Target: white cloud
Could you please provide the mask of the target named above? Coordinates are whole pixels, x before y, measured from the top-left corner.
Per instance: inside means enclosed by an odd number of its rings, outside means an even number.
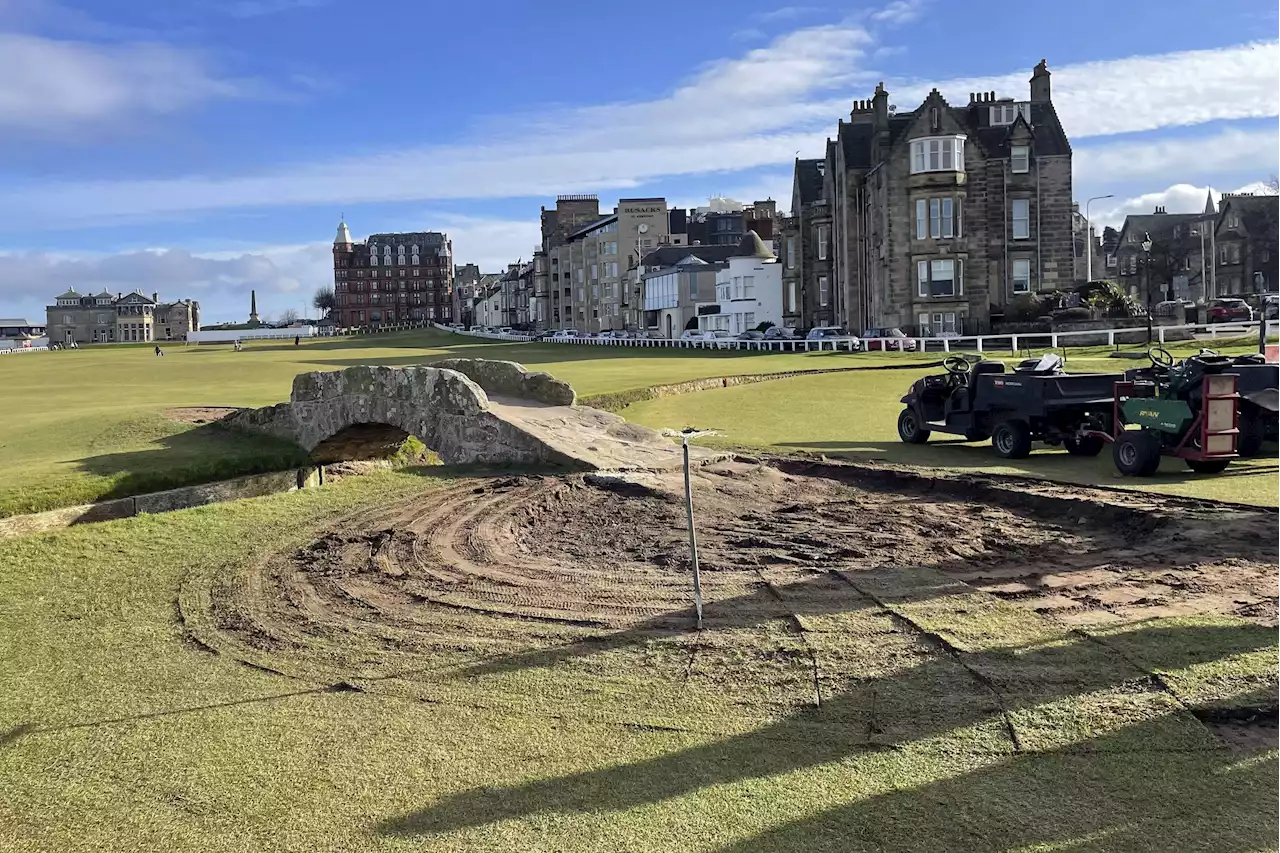
[[[87,124],[116,122],[135,115],[170,113],[195,103],[213,99],[241,97],[255,92],[254,83],[215,76],[202,56],[161,44],[141,43],[113,46],[51,39],[30,35],[0,32],[0,56],[4,57],[6,80],[0,90],[0,129],[41,132],[65,132],[68,128]]]
[[[1054,105],[1069,137],[1076,138],[1145,131],[1234,119],[1280,116],[1280,42],[1273,41],[1218,48],[1090,62],[1050,69]],[[934,85],[955,103],[967,102],[969,92],[996,91],[999,96],[1025,97],[1029,91],[1029,70],[992,77],[954,79],[940,83],[918,82],[890,93],[910,104],[913,99],[921,100]]]
[[[893,0],[883,8],[874,12],[870,16],[873,21],[891,26],[896,26],[912,22],[921,16],[925,0]]]
[[[815,156],[854,96],[866,97],[875,78],[862,67],[868,52],[877,48],[866,29],[850,24],[799,29],[736,58],[706,64],[686,83],[658,99],[502,117],[479,129],[464,143],[387,151],[325,162],[287,164],[255,174],[39,185],[0,192],[0,223],[57,227],[127,217],[143,218],[214,209],[470,198],[543,197],[565,192],[622,191],[659,179],[789,165],[797,150]],[[1268,43],[1065,66],[1054,71],[1054,96],[1072,139],[1200,122],[1276,114],[1278,45]],[[953,95],[994,88],[1006,95],[1025,92],[1030,69],[998,78],[962,79],[938,84]],[[891,98],[906,109],[933,84],[891,85]],[[1205,170],[1240,156],[1202,143],[1196,159]],[[1110,163],[1099,149],[1081,150],[1085,162]]]
[[[1235,188],[1214,188],[1184,183],[1171,186],[1159,191],[1146,193],[1120,200],[1096,203],[1091,215],[1099,231],[1105,226],[1120,227],[1128,215],[1152,213],[1158,207],[1162,207],[1170,214],[1203,212],[1208,195],[1211,191],[1215,204],[1220,204],[1222,191],[1233,193],[1261,193],[1266,191],[1262,181]]]
[[[781,7],[755,15],[754,19],[764,23],[791,20],[821,11],[816,7],[810,6],[794,6]]]
[[[0,252],[0,292],[4,297],[4,314],[31,318],[44,317],[44,307],[54,295],[73,287],[81,293],[130,291],[159,292],[163,299],[190,298],[200,301],[206,323],[242,319],[247,316],[249,291],[256,289],[261,312],[269,316],[287,308],[301,309],[319,287],[332,283],[332,246],[326,242],[197,252],[179,248],[151,248],[104,254],[45,252]],[[540,229],[535,221],[503,220],[425,212],[419,218],[450,234],[457,263],[475,262],[485,271],[501,271],[509,261],[531,257]]]
[[[1229,128],[1214,134],[1183,138],[1128,140],[1090,146],[1077,146],[1073,153],[1074,183],[1105,187],[1108,183],[1122,181],[1143,181],[1164,176],[1183,176],[1194,179],[1221,173],[1254,171],[1261,174],[1276,170],[1280,154],[1280,135],[1275,126],[1249,130]]]

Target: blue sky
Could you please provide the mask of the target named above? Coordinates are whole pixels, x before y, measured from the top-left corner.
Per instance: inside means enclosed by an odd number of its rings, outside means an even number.
[[[978,89],[1024,98],[1032,65],[1045,57],[1053,74],[1054,98],[1074,146],[1076,196],[1115,195],[1093,206],[1095,219],[1109,222],[1162,203],[1171,210],[1200,208],[1207,185],[1229,192],[1277,172],[1280,55],[1276,4],[1249,0],[1047,4],[894,0],[870,5],[749,0],[629,4],[494,2],[475,4],[309,0],[174,0],[166,3],[0,0],[0,55],[17,70],[0,97],[0,313],[41,317],[46,298],[70,285],[200,298],[209,321],[239,317],[252,287],[267,313],[300,305],[330,277],[328,246],[342,212],[358,237],[380,230],[441,229],[452,234],[457,258],[492,269],[530,254],[537,239],[537,209],[560,192],[598,192],[605,207],[622,195],[657,195],[690,206],[713,194],[789,201],[791,157],[816,155],[853,98],[866,98],[881,79],[900,109],[912,109],[935,84],[956,104]]]

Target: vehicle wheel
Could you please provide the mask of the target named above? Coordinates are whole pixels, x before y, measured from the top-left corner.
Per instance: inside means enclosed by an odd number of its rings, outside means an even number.
[[[902,411],[898,419],[898,432],[902,441],[909,444],[921,444],[926,442],[930,435],[930,431],[923,428],[916,412],[909,408]]]
[[[1239,432],[1237,440],[1237,451],[1241,457],[1254,457],[1260,454],[1264,438],[1265,427],[1262,415],[1256,411],[1248,413],[1241,411],[1238,424]]]
[[[1001,422],[995,426],[991,436],[992,444],[998,456],[1009,459],[1024,458],[1030,454],[1032,442],[1029,427],[1023,420],[1009,420]]]
[[[1113,461],[1120,474],[1127,476],[1150,476],[1157,470],[1160,460],[1160,442],[1158,437],[1145,430],[1125,431],[1113,444]]]
[[[1069,455],[1088,457],[1095,457],[1100,454],[1105,444],[1104,440],[1095,436],[1089,436],[1082,438],[1065,438],[1062,442]]]
[[[1230,459],[1198,460],[1186,459],[1185,461],[1188,467],[1195,473],[1208,474],[1215,474],[1220,473],[1226,469],[1231,461]]]

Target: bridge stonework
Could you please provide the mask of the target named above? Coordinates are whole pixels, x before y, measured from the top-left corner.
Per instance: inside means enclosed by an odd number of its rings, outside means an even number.
[[[325,456],[334,459],[367,458],[378,445],[391,449],[410,435],[416,436],[448,464],[574,465],[565,454],[491,412],[488,395],[479,385],[458,371],[432,367],[405,367],[358,366],[339,371],[303,373],[295,377],[290,402],[261,409],[247,410],[231,416],[226,423],[233,428],[264,433],[296,442],[310,453],[325,444]]]
[[[544,373],[534,373],[513,362],[457,359],[421,367],[356,366],[341,371],[304,373],[295,377],[290,402],[236,413],[224,422],[233,428],[262,433],[296,442],[321,462],[390,456],[410,434],[418,438],[447,464],[542,466],[579,470],[659,470],[682,465],[681,449],[653,430],[627,422],[617,415],[577,405],[573,387]],[[724,456],[701,448],[691,448],[691,457],[701,462]]]

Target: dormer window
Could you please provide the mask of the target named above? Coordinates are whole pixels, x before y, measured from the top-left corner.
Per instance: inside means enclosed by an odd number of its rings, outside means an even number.
[[[948,136],[946,137],[929,137],[913,140],[911,144],[911,174],[932,172],[964,172],[964,136]]]
[[[1014,173],[1027,173],[1029,170],[1030,147],[1023,145],[1011,146],[1011,171]]]
[[[990,125],[995,126],[1011,125],[1018,115],[1022,115],[1027,124],[1031,124],[1030,104],[1026,102],[1017,103],[1009,102],[993,105],[990,109]]]

